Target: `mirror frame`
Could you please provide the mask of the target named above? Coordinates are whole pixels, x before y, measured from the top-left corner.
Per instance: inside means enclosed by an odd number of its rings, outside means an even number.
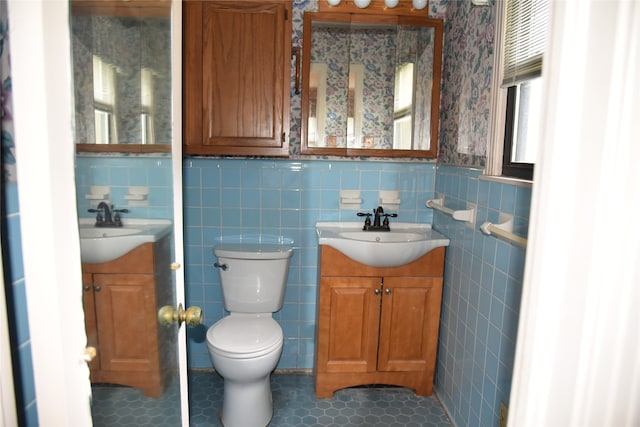
[[[443,26],[443,20],[419,16],[364,13],[314,12],[305,12],[303,20],[303,47],[302,76],[303,82],[301,104],[301,154],[329,155],[353,157],[374,157],[437,158],[438,152],[438,136],[442,66]],[[312,23],[317,21],[326,22],[340,22],[375,23],[395,25],[410,25],[430,27],[434,28],[434,54],[430,126],[431,143],[428,150],[374,149],[322,147],[309,147],[308,140],[309,99],[310,56],[312,29]]]
[[[171,0],[130,0],[126,1],[118,0],[72,0],[70,4],[71,9],[70,20],[74,14],[78,16],[95,15],[125,17],[165,17],[170,18],[171,12]],[[84,152],[133,153],[169,153],[173,150],[171,144],[98,144],[76,143],[76,152]]]

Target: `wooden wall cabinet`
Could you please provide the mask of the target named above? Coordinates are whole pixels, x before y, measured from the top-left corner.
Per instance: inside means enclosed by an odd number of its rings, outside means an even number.
[[[401,267],[385,268],[374,268],[356,262],[329,246],[320,246],[320,275],[317,344],[317,352],[315,364],[315,391],[317,397],[331,397],[334,391],[346,387],[368,384],[385,384],[402,386],[414,389],[418,395],[431,395],[436,358],[444,264],[445,247],[435,249],[414,262]]]
[[[132,386],[143,390],[147,396],[158,397],[163,394],[172,369],[176,369],[175,346],[176,335],[175,328],[160,326],[157,319],[158,307],[165,305],[173,305],[173,294],[171,280],[169,237],[156,242],[144,244],[115,260],[98,264],[83,264],[83,300],[85,312],[85,325],[89,345],[97,348],[97,356],[89,364],[92,383],[111,383]]]
[[[248,155],[289,156],[289,119],[291,64],[291,17],[292,2],[288,0],[248,0],[242,1],[208,0],[184,2],[183,100],[184,118],[184,153],[195,155]]]

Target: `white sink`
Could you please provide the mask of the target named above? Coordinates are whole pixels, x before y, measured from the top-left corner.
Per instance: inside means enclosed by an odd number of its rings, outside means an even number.
[[[320,222],[315,225],[320,245],[331,246],[357,262],[374,267],[394,267],[403,265],[414,261],[435,248],[449,245],[449,239],[437,232],[431,229],[430,224],[407,223],[390,223],[391,231],[362,231],[363,222]]]
[[[122,227],[95,227],[95,219],[81,218],[79,222],[79,226],[82,262],[94,264],[112,261],[124,255],[142,244],[157,241],[171,232],[172,226],[171,221],[167,220],[124,218],[122,220],[124,224]]]

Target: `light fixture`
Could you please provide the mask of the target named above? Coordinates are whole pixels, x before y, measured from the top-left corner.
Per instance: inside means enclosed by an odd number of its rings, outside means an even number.
[[[421,10],[425,9],[428,3],[428,0],[412,0],[413,10]],[[353,0],[353,4],[357,7],[362,9],[369,7],[371,3],[371,0]],[[390,9],[398,6],[400,0],[384,0],[385,7]],[[490,4],[491,0],[470,0],[475,5],[485,5]],[[329,5],[333,7],[340,5],[341,0],[326,0]]]
[[[364,8],[368,7],[371,1],[372,0],[354,0],[354,4],[359,8]]]
[[[427,4],[427,0],[412,0],[413,4],[413,8],[417,10],[421,10],[425,8]]]

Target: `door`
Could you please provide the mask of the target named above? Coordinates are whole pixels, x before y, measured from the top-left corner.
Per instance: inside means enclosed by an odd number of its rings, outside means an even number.
[[[158,407],[158,412],[170,415],[155,423],[159,427],[176,425],[178,418],[183,426],[189,425],[185,325],[158,325],[158,309],[168,303],[175,308],[185,305],[183,266],[182,162],[181,88],[182,84],[181,61],[182,53],[182,2],[173,1],[170,19],[166,22],[170,29],[170,46],[160,45],[171,50],[170,80],[171,90],[170,130],[171,140],[171,158],[161,155],[157,162],[170,163],[170,167],[160,167],[153,178],[172,183],[172,208],[170,212],[173,228],[170,238],[172,245],[169,257],[159,256],[166,251],[154,243],[154,261],[155,279],[153,274],[93,274],[94,301],[99,345],[98,356],[101,370],[92,372],[93,388],[93,409],[120,405],[120,400],[106,401],[117,394],[120,389],[110,384],[131,385],[145,395],[136,400],[148,408]],[[167,125],[160,122],[161,115],[157,113],[154,123],[158,135],[162,135],[161,129]],[[108,393],[98,394],[99,383],[109,383]],[[153,183],[149,182],[149,198],[155,197]],[[104,425],[104,418],[94,417],[94,425]],[[156,20],[143,13],[139,20]],[[123,216],[123,222],[136,211],[134,203],[132,212]],[[120,2],[113,7],[127,7],[125,3]],[[147,145],[147,152],[153,152],[153,146]],[[147,59],[149,66],[154,67],[154,62]],[[114,334],[125,329],[127,334]],[[155,76],[157,85],[161,76]],[[144,154],[139,159],[149,159]]]
[[[381,279],[376,277],[326,277],[321,279],[319,304],[320,310],[319,318],[320,330],[318,334],[318,371],[330,373],[343,372],[374,372],[376,369]]]
[[[110,185],[113,205],[130,210],[122,215],[123,224],[130,218],[170,219],[174,223],[170,236],[154,243],[150,263],[130,271],[93,271],[90,278],[85,276],[85,284],[91,288],[85,297],[85,314],[88,340],[97,340],[98,355],[91,363],[93,425],[99,426],[116,424],[120,420],[111,414],[111,407],[119,407],[134,391],[135,401],[166,415],[154,424],[160,427],[189,424],[185,326],[175,324],[158,324],[159,308],[184,306],[182,190],[182,125],[181,121],[182,55],[182,2],[173,0],[170,11],[165,8],[167,2],[71,2],[72,60],[75,79],[74,92],[75,124],[92,121],[93,109],[87,117],[78,99],[84,100],[84,85],[98,85],[96,79],[76,75],[86,62],[81,54],[85,48],[94,56],[100,56],[118,70],[122,68],[137,76],[137,65],[141,76],[128,78],[117,72],[115,90],[123,85],[142,92],[148,86],[152,94],[143,103],[143,131],[156,137],[139,140],[140,132],[128,130],[133,123],[119,115],[122,110],[133,111],[135,98],[126,97],[126,93],[114,92],[118,127],[117,143],[91,149],[102,153],[94,160],[84,152],[76,160],[80,178],[88,168],[97,176],[104,174],[114,175],[111,164],[101,159],[121,161],[122,154],[138,150],[136,155],[126,157],[121,166],[128,177],[119,180],[133,186],[134,176],[149,174],[148,182],[135,183],[147,187],[149,202],[146,206],[135,199],[118,198],[113,188],[118,188],[118,179],[104,183],[89,182],[89,185]],[[114,50],[124,34],[133,46],[139,38],[143,40],[143,52]],[[77,131],[74,138],[84,146],[89,145],[91,133]],[[84,202],[84,192],[78,180],[78,203]],[[130,420],[131,425],[143,423],[134,418]],[[86,43],[85,33],[90,35],[91,44]],[[170,51],[169,59],[159,53]],[[89,92],[89,98],[94,105],[94,94]],[[84,179],[90,180],[94,177],[87,173]],[[133,86],[137,81],[142,83],[140,87]],[[150,35],[157,35],[156,39],[149,39]],[[138,113],[126,116],[136,118]]]
[[[93,282],[93,275],[90,273],[86,273],[82,272],[82,281],[83,303],[85,322],[85,331],[87,338],[87,346],[98,349],[99,347],[97,326]],[[91,360],[88,363],[90,370],[95,370],[100,369],[100,357],[95,357]]]
[[[380,329],[380,342],[378,362],[378,370],[383,371],[424,371],[433,370],[436,356],[442,286],[442,278],[414,277],[384,277]]]
[[[152,381],[159,363],[158,352],[149,350],[158,348],[158,335],[156,331],[156,302],[153,275],[115,274],[96,274],[93,279],[98,342],[100,343],[98,356],[101,370],[116,372],[121,371],[134,374],[145,373],[141,379]],[[124,330],[128,332],[125,334],[118,333]],[[156,391],[155,395],[162,395]]]
[[[92,424],[90,409],[89,369],[85,363],[77,363],[85,357],[83,351],[87,345],[82,302],[80,296],[82,282],[76,198],[72,97],[72,76],[70,52],[69,2],[37,0],[27,2],[10,0],[7,4],[12,31],[4,46],[11,49],[12,95],[16,153],[21,232],[22,257],[26,287],[27,312],[30,336],[29,347],[33,371],[28,364],[22,367],[25,379],[33,373],[37,412],[27,414],[51,425],[87,426]],[[174,186],[174,266],[167,266],[168,276],[174,268],[175,303],[184,303],[182,270],[181,155],[180,93],[181,89],[181,2],[175,2],[172,11],[172,62],[173,146],[178,148],[171,160]],[[181,390],[180,396],[171,399],[176,406],[183,426],[188,426],[188,410],[186,390],[186,347],[184,327],[179,327],[179,342],[166,351],[179,354],[180,362],[176,382]]]
[[[185,50],[184,54],[185,84],[185,150],[191,154],[288,155],[288,146],[291,37],[291,1],[274,0],[223,1],[191,1],[185,3]]]

